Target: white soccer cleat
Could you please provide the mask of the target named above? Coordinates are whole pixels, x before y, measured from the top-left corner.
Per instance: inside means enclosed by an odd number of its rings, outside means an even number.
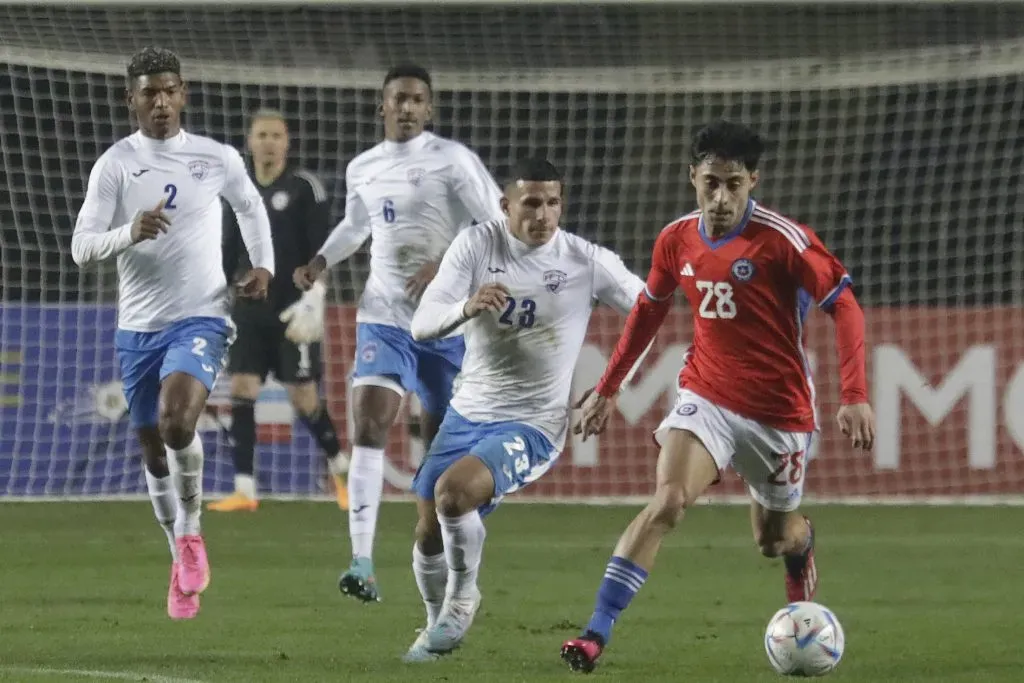
[[[406,661],[427,661],[423,659],[412,659],[414,647],[418,653],[425,653],[435,659],[440,655],[448,654],[460,646],[473,621],[480,606],[482,597],[478,589],[474,589],[474,593],[471,599],[447,599],[435,624],[423,632],[406,656]],[[422,637],[423,642],[420,648],[416,647]]]
[[[427,633],[429,627],[417,630],[418,634],[416,639],[402,658],[402,662],[412,663],[417,662],[432,661],[438,659],[441,655],[432,653],[427,650]]]

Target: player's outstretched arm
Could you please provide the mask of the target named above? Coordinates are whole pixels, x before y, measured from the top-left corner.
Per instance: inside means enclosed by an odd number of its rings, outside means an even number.
[[[297,288],[303,291],[309,291],[326,270],[353,255],[371,235],[370,214],[354,189],[360,181],[359,177],[351,172],[351,164],[346,171],[346,181],[347,191],[344,218],[328,235],[320,248],[307,265],[297,268],[293,274],[293,280]]]
[[[794,235],[798,238],[792,245],[792,268],[801,287],[813,296],[820,308],[832,317],[835,325],[836,343],[840,369],[842,406],[837,414],[837,421],[843,434],[851,439],[853,447],[871,450],[875,435],[875,418],[868,401],[865,356],[865,322],[863,312],[851,290],[852,281],[841,262],[827,250],[818,237],[810,230],[802,229]]]
[[[323,337],[326,290],[325,276],[321,275],[311,285],[300,298],[279,314],[279,319],[286,324],[285,337],[297,344],[305,344],[319,342]],[[301,228],[304,232],[306,250],[302,257],[305,260],[311,259],[323,244],[330,228],[329,213],[329,205],[326,192],[321,182],[313,173],[303,170],[297,170],[294,175],[306,182],[308,188],[299,198],[302,208],[302,223]]]
[[[476,251],[469,232],[464,231],[458,235],[444,255],[436,275],[424,292],[411,323],[411,333],[417,341],[440,338],[445,336],[486,309],[480,306],[493,304],[500,295],[495,292],[483,304],[479,299],[470,307]]]
[[[582,435],[584,440],[590,435],[600,434],[606,426],[614,398],[623,384],[634,374],[649,350],[656,334],[671,307],[672,296],[677,286],[673,268],[671,236],[663,231],[655,245],[651,267],[646,284],[641,283],[640,291],[629,311],[625,327],[603,375],[593,390],[584,394],[577,406],[583,410],[573,432]],[[602,255],[603,263],[595,272],[595,296],[621,311],[625,310],[629,294],[637,289],[637,280],[613,253],[611,258]]]
[[[72,255],[75,263],[81,267],[116,256],[136,243],[155,238],[166,231],[171,222],[163,212],[163,200],[151,210],[142,212],[131,222],[111,230],[110,225],[118,205],[122,179],[120,166],[106,153],[97,162],[91,171],[84,203],[77,217],[72,239]]]
[[[839,361],[841,384],[841,407],[837,414],[837,422],[843,434],[850,438],[854,448],[871,449],[875,438],[875,417],[868,402],[865,355],[865,321],[863,312],[851,291],[847,287],[836,298],[828,312],[834,319],[837,351]]]
[[[247,173],[241,156],[235,149],[225,145],[223,149],[225,157],[225,181],[222,194],[235,212],[240,233],[249,255],[252,268],[238,284],[241,295],[257,298],[265,298],[270,278],[274,275],[275,266],[273,245],[269,218],[260,193]]]

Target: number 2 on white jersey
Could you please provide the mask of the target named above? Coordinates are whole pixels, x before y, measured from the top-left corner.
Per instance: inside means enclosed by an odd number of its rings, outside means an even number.
[[[726,282],[696,281],[697,290],[703,292],[703,297],[698,311],[700,316],[707,319],[734,319],[737,313],[736,305],[732,298],[733,292],[732,285]]]

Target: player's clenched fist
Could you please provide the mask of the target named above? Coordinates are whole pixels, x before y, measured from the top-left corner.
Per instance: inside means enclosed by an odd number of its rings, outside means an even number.
[[[166,201],[165,197],[152,210],[142,212],[134,221],[130,231],[132,242],[137,243],[147,240],[155,239],[161,233],[166,233],[171,221],[163,212]]]
[[[293,274],[293,281],[296,287],[302,291],[306,291],[310,289],[318,279],[327,266],[326,260],[324,256],[317,254],[307,265],[296,268]]]
[[[875,417],[872,409],[868,403],[842,405],[835,418],[843,434],[851,439],[854,448],[861,448],[866,451],[872,448],[875,436]]]
[[[488,309],[497,312],[503,311],[510,292],[505,285],[498,283],[488,283],[481,286],[466,303],[463,310],[466,317],[471,319],[476,317]]]

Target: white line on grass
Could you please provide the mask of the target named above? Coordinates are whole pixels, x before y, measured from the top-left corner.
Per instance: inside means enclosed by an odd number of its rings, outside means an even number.
[[[201,680],[166,676],[154,674],[124,671],[113,671],[51,668],[43,667],[24,667],[0,666],[0,672],[40,676],[44,675],[115,680],[143,682],[148,683],[205,683]]]

